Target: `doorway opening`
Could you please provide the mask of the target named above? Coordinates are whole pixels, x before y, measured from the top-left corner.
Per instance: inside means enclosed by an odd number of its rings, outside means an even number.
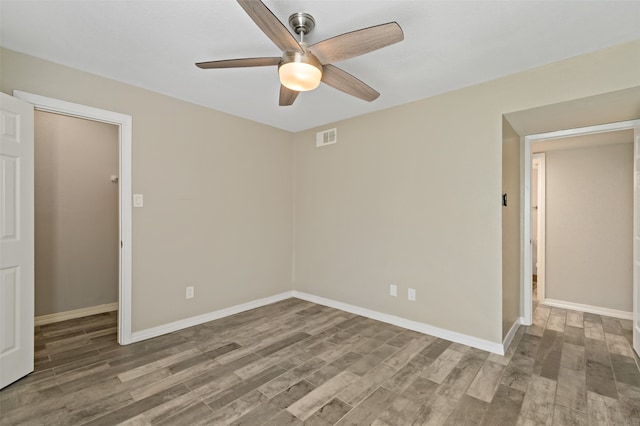
[[[632,226],[633,204],[633,130],[623,130],[532,142],[532,177],[531,181],[533,301],[549,306],[626,319],[632,318]]]
[[[132,236],[131,165],[132,121],[131,116],[110,111],[86,106],[37,95],[20,91],[14,91],[13,95],[17,98],[33,104],[36,110],[115,125],[118,129],[118,163],[119,173],[117,177],[118,193],[118,244],[119,248],[118,263],[118,343],[122,345],[132,343],[131,320],[131,277],[132,261],[131,244]]]
[[[118,156],[119,128],[112,124],[36,110],[34,115],[35,225],[35,326],[116,311],[118,307],[118,256],[119,250],[118,197],[119,165]]]
[[[523,149],[524,161],[524,206],[523,210],[524,216],[524,241],[533,241],[532,224],[532,217],[535,213],[532,203],[532,171],[533,167],[532,144],[544,141],[562,140],[578,136],[584,136],[624,130],[632,130],[640,124],[640,120],[629,121],[591,126],[525,136]],[[533,260],[532,244],[524,244],[524,281],[523,285],[524,307],[524,322],[527,326],[532,323],[533,301]],[[538,299],[545,299],[544,288],[540,290],[541,271],[544,274],[540,267],[540,255],[538,250]],[[635,207],[632,215],[636,218],[640,213]],[[633,288],[637,288],[637,280],[634,275]],[[560,306],[571,309],[576,309],[576,307]],[[538,198],[538,208],[540,208],[540,202]],[[542,224],[538,223],[538,231]],[[538,240],[538,247],[542,244]],[[538,189],[538,197],[541,194]]]

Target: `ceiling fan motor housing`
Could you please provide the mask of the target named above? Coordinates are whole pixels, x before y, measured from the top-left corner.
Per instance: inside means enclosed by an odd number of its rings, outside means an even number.
[[[307,50],[308,44],[304,42],[304,35],[308,34],[315,26],[315,20],[310,14],[300,12],[292,14],[289,18],[289,23],[294,32],[300,35],[300,40],[299,44],[303,51],[285,51],[278,65],[278,72],[282,84],[290,90],[299,91],[307,91],[315,89],[319,85],[322,75],[323,67],[319,60],[309,51]]]

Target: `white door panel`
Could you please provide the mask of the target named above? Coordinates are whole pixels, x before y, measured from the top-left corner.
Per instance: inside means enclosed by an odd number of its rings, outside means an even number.
[[[34,112],[32,105],[0,92],[0,347],[0,389],[33,371],[34,347],[33,343],[34,299],[34,144],[33,134]]]

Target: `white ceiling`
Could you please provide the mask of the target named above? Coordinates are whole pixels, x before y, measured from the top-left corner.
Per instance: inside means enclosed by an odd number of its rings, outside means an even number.
[[[216,70],[202,70],[195,67],[194,62],[223,59],[281,55],[278,50],[234,0],[115,1],[22,1],[0,0],[0,44],[4,47],[290,131],[297,131],[410,102],[628,41],[640,38],[640,1],[498,1],[318,0],[265,0],[265,4],[285,23],[293,12],[309,12],[316,18],[316,28],[305,40],[313,43],[348,31],[396,20],[404,30],[405,40],[389,47],[336,64],[382,93],[376,101],[367,103],[324,85],[315,91],[301,94],[292,107],[278,107],[279,83],[275,67]]]

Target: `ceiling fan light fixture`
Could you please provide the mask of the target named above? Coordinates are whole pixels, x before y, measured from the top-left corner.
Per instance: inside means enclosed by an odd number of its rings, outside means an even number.
[[[309,91],[318,87],[322,77],[322,65],[314,56],[307,52],[303,54],[296,52],[286,52],[283,57],[278,67],[279,78],[282,85],[294,91]]]
[[[310,45],[303,40],[315,26],[315,19],[308,13],[295,13],[289,16],[289,25],[300,38],[299,42],[295,37],[261,0],[236,0],[239,4],[259,28],[284,54],[280,57],[264,57],[218,60],[196,63],[197,68],[206,69],[273,66],[277,64],[280,82],[279,106],[291,106],[301,91],[315,90],[321,81],[327,85],[357,98],[370,102],[378,98],[381,94],[351,74],[331,64],[337,61],[341,61],[368,53],[401,41],[404,37],[401,27],[395,22],[390,22],[349,32]]]

